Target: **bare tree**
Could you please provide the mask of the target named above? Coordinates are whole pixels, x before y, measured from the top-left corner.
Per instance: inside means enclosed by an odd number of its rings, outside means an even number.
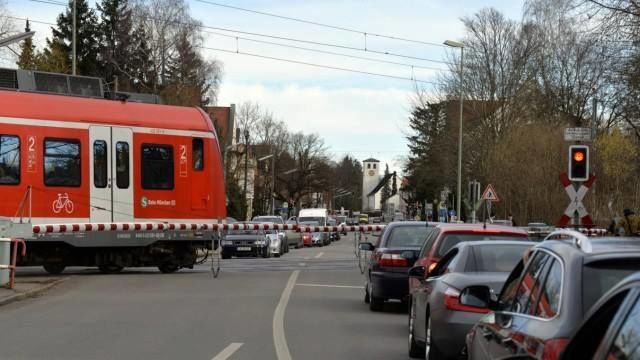
[[[1,39],[12,34],[16,31],[16,25],[12,18],[11,20],[10,14],[7,8],[7,0],[0,0],[0,39]],[[5,57],[14,57],[15,53],[5,48],[0,47],[0,56]]]

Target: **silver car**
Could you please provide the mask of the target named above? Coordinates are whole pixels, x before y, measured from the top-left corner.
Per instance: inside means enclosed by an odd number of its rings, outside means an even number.
[[[525,253],[536,243],[525,241],[495,240],[497,241],[476,241],[459,243],[443,256],[436,267],[425,277],[426,270],[423,265],[414,267],[409,270],[409,276],[420,280],[420,285],[413,289],[410,294],[409,329],[409,356],[413,358],[430,359],[456,359],[465,347],[465,337],[473,325],[489,310],[460,304],[460,290],[475,284],[489,286],[496,293],[501,289],[509,274]]]

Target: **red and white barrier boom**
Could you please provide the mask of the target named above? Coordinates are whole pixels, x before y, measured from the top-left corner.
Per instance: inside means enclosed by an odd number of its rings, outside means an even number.
[[[335,226],[312,226],[281,224],[252,224],[234,223],[230,224],[210,223],[155,223],[146,222],[142,223],[81,223],[53,224],[33,225],[32,230],[34,234],[68,233],[79,232],[129,231],[141,232],[148,231],[160,231],[164,230],[177,231],[217,231],[240,230],[291,230],[299,232],[365,232],[380,231],[384,229],[384,225]]]

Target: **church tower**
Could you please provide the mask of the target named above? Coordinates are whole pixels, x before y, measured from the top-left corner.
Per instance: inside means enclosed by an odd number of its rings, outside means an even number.
[[[376,187],[380,180],[380,170],[379,161],[372,158],[370,158],[363,161],[363,175],[362,198],[362,210],[365,211],[370,210],[374,210],[378,206],[378,202],[376,200],[380,197],[376,195],[370,197],[366,196]]]

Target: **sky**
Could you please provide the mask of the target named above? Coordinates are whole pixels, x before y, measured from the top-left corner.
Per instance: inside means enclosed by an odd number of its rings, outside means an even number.
[[[439,75],[447,69],[447,52],[453,50],[440,45],[445,39],[459,40],[465,35],[461,19],[487,7],[494,7],[511,19],[520,19],[523,0],[406,0],[402,1],[364,0],[267,1],[263,0],[203,0],[352,29],[361,32],[344,31],[241,11],[205,3],[199,0],[187,0],[193,16],[207,26],[226,30],[207,29],[204,35],[204,57],[222,62],[224,73],[217,106],[241,105],[245,101],[257,102],[285,123],[290,131],[319,134],[324,140],[331,155],[336,161],[348,153],[360,161],[372,157],[388,164],[392,170],[401,171],[403,158],[408,155],[406,140],[411,103],[417,84],[430,92]],[[12,16],[53,23],[64,7],[24,0],[5,0]],[[404,78],[408,80],[329,69],[238,54],[236,50],[240,52]],[[397,63],[392,64],[319,53],[251,41],[246,39],[262,40]],[[256,33],[364,49],[366,40],[367,52],[236,33],[227,30]],[[33,23],[36,44],[42,46],[46,37],[51,33],[49,25]],[[429,45],[382,38],[371,35],[364,36],[363,32],[393,36],[433,43]],[[0,66],[11,66],[4,52],[0,58]],[[374,53],[375,51],[405,55],[413,58],[392,56]],[[413,82],[411,78],[424,82]]]

